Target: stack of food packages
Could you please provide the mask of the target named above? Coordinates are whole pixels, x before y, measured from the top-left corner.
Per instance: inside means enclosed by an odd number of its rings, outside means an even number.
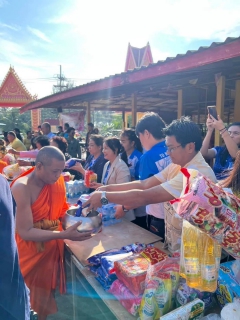
[[[114,271],[118,279],[114,282],[109,290],[131,314],[136,315],[139,313],[140,319],[159,319],[159,316],[164,314],[173,309],[175,296],[178,285],[179,277],[179,258],[169,258],[166,253],[163,252],[157,248],[149,247],[139,253],[118,261],[114,262]]]
[[[180,275],[186,279],[186,283],[189,287],[209,292],[216,292],[216,296],[221,307],[227,303],[232,302],[234,297],[240,297],[240,218],[240,199],[220,186],[215,184],[195,170],[181,169],[184,176],[184,184],[183,191],[179,199],[173,200],[172,203],[174,210],[183,220],[182,237],[180,255]],[[237,260],[220,264],[221,254],[221,248]]]
[[[89,269],[96,275],[96,279],[102,286],[105,290],[109,290],[114,281],[117,279],[114,269],[114,265],[115,261],[121,260],[131,256],[137,257],[140,252],[147,248],[152,247],[152,245],[146,245],[142,243],[134,243],[129,245],[125,246],[120,249],[112,249],[99,254],[93,256],[88,259]]]

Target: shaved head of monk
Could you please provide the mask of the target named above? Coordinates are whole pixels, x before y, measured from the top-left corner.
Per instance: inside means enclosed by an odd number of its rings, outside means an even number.
[[[40,180],[45,184],[52,184],[56,182],[60,176],[65,167],[65,157],[64,155],[58,148],[50,146],[46,146],[46,147],[41,148],[37,155],[36,162],[35,173],[36,177]]]

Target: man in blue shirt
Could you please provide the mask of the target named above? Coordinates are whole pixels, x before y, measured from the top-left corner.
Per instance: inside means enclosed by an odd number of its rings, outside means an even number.
[[[50,123],[46,122],[44,122],[41,126],[42,131],[44,135],[45,135],[49,138],[47,139],[52,139],[55,135],[55,134],[51,132],[51,128]]]
[[[165,144],[165,140],[163,130],[165,128],[165,124],[161,117],[157,114],[152,112],[144,115],[137,124],[136,129],[136,133],[139,137],[140,140],[143,147],[146,151],[142,156],[140,160],[139,172],[139,176],[140,180],[144,180],[160,172],[169,165],[171,161],[169,156],[167,153],[167,148]],[[164,203],[159,203],[157,204],[151,204],[146,206],[146,211],[148,215],[149,230],[156,234],[164,239],[165,235],[164,210]]]
[[[7,181],[0,173],[0,183],[1,187],[0,198],[0,255],[1,259],[0,268],[0,320],[29,320],[30,314],[29,291],[24,282],[22,275],[20,271],[17,248],[15,240],[15,226],[13,210],[13,204],[11,192]]]

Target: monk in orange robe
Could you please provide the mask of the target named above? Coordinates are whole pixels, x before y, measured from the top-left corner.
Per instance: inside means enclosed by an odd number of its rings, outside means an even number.
[[[39,152],[36,159],[36,167],[31,169],[23,174],[14,181],[11,186],[13,195],[17,205],[16,218],[16,239],[18,247],[21,271],[25,281],[30,290],[31,308],[38,313],[38,320],[45,320],[48,314],[55,313],[57,310],[56,303],[53,295],[58,283],[61,294],[65,292],[65,276],[63,264],[64,239],[80,241],[86,240],[91,237],[90,233],[81,234],[76,230],[81,222],[76,224],[62,232],[61,218],[65,213],[68,208],[66,201],[66,194],[64,180],[61,173],[65,166],[65,160],[64,156],[60,150],[54,147],[44,147]]]

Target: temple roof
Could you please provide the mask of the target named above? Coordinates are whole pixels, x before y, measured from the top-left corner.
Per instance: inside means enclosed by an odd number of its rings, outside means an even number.
[[[36,96],[32,96],[26,88],[19,77],[18,76],[13,67],[10,66],[9,70],[7,74],[4,79],[0,88],[0,107],[21,107],[31,102],[37,98]]]
[[[130,43],[129,42],[125,66],[125,71],[132,70],[136,68],[139,68],[143,66],[147,66],[152,63],[153,63],[153,60],[150,46],[149,42],[145,47],[141,48],[137,48],[130,45]]]

